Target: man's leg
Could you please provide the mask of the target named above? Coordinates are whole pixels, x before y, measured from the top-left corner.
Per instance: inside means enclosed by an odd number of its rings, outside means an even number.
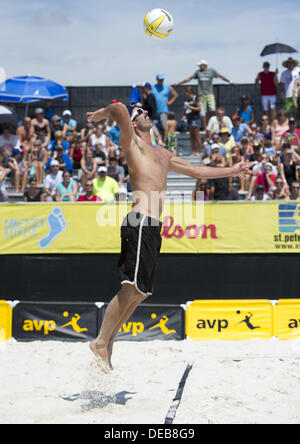
[[[97,358],[101,358],[108,367],[112,370],[111,357],[113,344],[118,332],[121,327],[131,316],[139,305],[144,301],[146,297],[139,293],[133,285],[128,284],[124,284],[121,290],[113,299],[108,306],[105,315],[99,335],[90,345],[91,349]]]

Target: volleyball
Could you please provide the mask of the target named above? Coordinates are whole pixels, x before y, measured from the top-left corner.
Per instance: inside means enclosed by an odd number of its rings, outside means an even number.
[[[170,13],[162,9],[154,9],[147,13],[144,20],[144,26],[146,34],[150,37],[163,38],[168,37],[173,30],[174,26],[174,22],[173,18]]]

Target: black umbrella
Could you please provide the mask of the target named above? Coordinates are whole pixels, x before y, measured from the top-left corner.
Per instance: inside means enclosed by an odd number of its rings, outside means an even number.
[[[267,45],[264,49],[261,54],[261,58],[262,57],[273,54],[290,53],[294,53],[298,52],[298,51],[290,46],[283,44],[279,43],[275,43],[273,44]]]

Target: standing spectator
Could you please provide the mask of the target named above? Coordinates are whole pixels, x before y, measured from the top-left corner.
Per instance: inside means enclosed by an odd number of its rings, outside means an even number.
[[[69,110],[65,110],[63,113],[63,121],[62,123],[63,127],[63,131],[67,138],[68,139],[74,132],[76,133],[77,128],[77,124],[76,120],[72,118],[72,112]]]
[[[299,65],[299,62],[291,57],[290,57],[285,61],[283,63],[283,67],[287,69],[282,73],[280,84],[281,90],[285,99],[285,109],[290,116],[296,112],[296,108],[293,101],[293,88],[295,79],[293,73],[294,69]]]
[[[245,94],[241,98],[241,104],[240,108],[236,110],[236,114],[237,114],[241,117],[241,121],[246,124],[250,126],[255,120],[254,109],[250,104],[249,99]]]
[[[293,181],[291,188],[290,200],[295,200],[299,201],[300,199],[300,183],[297,181]]]
[[[31,177],[29,181],[29,189],[24,193],[23,198],[24,202],[43,202],[45,201],[43,189],[38,189],[38,185],[37,180],[35,177]]]
[[[185,115],[187,120],[192,148],[192,155],[195,156],[197,155],[197,151],[201,156],[202,148],[202,142],[200,134],[201,120],[201,105],[198,97],[191,86],[187,86],[185,89],[185,96],[188,98],[185,102]]]
[[[109,165],[107,171],[107,176],[114,179],[119,185],[122,184],[125,176],[124,175],[124,170],[122,166],[118,165],[118,163],[117,158],[113,157],[110,157],[109,160]]]
[[[208,130],[207,129],[207,122],[206,118],[207,110],[211,116],[215,113],[216,109],[216,102],[214,94],[213,83],[214,78],[220,78],[224,81],[234,86],[237,84],[229,80],[225,77],[221,75],[214,69],[208,67],[208,62],[205,60],[203,60],[198,63],[198,70],[194,74],[194,75],[182,81],[175,84],[175,87],[185,83],[187,83],[195,79],[198,80],[198,97],[201,104],[203,108],[203,123],[204,131]]]
[[[289,127],[289,124],[288,113],[283,109],[278,112],[278,118],[273,121],[272,126],[272,143],[275,148],[276,151],[280,150],[281,144],[281,139],[282,135],[288,131]]]
[[[17,128],[17,136],[24,151],[28,151],[30,149],[31,143],[35,136],[35,132],[31,122],[31,118],[29,117],[25,117],[23,121],[23,125]]]
[[[88,179],[86,183],[84,188],[86,194],[78,198],[78,202],[100,202],[103,200],[100,198],[93,194],[93,184],[92,180]]]
[[[78,186],[76,181],[72,179],[71,175],[69,171],[64,171],[63,176],[63,181],[58,184],[56,190],[56,201],[59,202],[74,202],[77,200]]]
[[[172,152],[176,157],[177,153],[177,136],[176,132],[178,124],[174,112],[169,111],[167,115],[168,116],[165,129],[164,132],[164,145],[165,143],[167,149]]]
[[[207,134],[209,138],[212,132],[220,132],[222,128],[228,128],[230,134],[233,127],[232,121],[231,121],[230,117],[226,116],[224,108],[218,108],[216,114],[216,116],[212,116],[209,120],[207,128]]]
[[[107,176],[107,167],[98,167],[98,177],[93,180],[93,193],[99,197],[105,202],[110,202],[115,200],[118,196],[119,190],[119,186],[116,180],[112,178]]]
[[[262,99],[262,104],[264,112],[268,114],[271,122],[276,118],[276,109],[277,93],[278,79],[277,72],[270,72],[270,63],[266,61],[263,65],[263,71],[258,74],[256,80],[256,87],[260,92]]]
[[[57,186],[63,179],[63,173],[59,168],[59,163],[56,159],[51,161],[50,170],[50,174],[47,175],[45,181],[45,193],[46,193],[48,197],[47,201],[55,201],[56,199],[56,190]]]
[[[97,170],[98,166],[97,161],[93,156],[93,154],[92,150],[88,149],[83,157],[82,156],[81,163],[81,171],[82,169],[81,183],[84,188],[88,180],[93,180],[97,175]]]
[[[157,126],[163,135],[164,130],[165,130],[167,118],[167,114],[169,110],[169,106],[173,104],[178,97],[177,93],[172,86],[168,85],[164,83],[165,77],[164,73],[158,73],[156,77],[157,83],[151,87],[151,91],[154,96],[156,101],[157,113],[157,119],[159,120],[154,120],[154,122]]]
[[[240,145],[241,143],[242,138],[249,136],[251,133],[251,131],[249,127],[246,123],[241,123],[241,117],[237,115],[234,115],[232,119],[233,126],[231,130],[231,134],[236,143]]]
[[[294,148],[299,148],[300,146],[300,131],[296,126],[296,120],[293,116],[289,119],[288,126],[288,130],[282,134],[281,139],[281,148],[283,143],[288,143]]]
[[[147,111],[149,116],[152,121],[158,120],[157,111],[156,101],[155,97],[152,93],[151,91],[152,87],[150,83],[146,82],[144,85],[142,93],[142,105],[143,109]]]

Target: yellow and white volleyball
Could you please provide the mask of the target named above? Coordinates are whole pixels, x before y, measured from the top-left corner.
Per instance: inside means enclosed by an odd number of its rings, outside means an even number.
[[[146,34],[150,37],[161,38],[165,38],[169,36],[173,30],[174,26],[174,21],[172,15],[168,12],[163,9],[154,9],[147,13],[144,20],[144,27]]]

